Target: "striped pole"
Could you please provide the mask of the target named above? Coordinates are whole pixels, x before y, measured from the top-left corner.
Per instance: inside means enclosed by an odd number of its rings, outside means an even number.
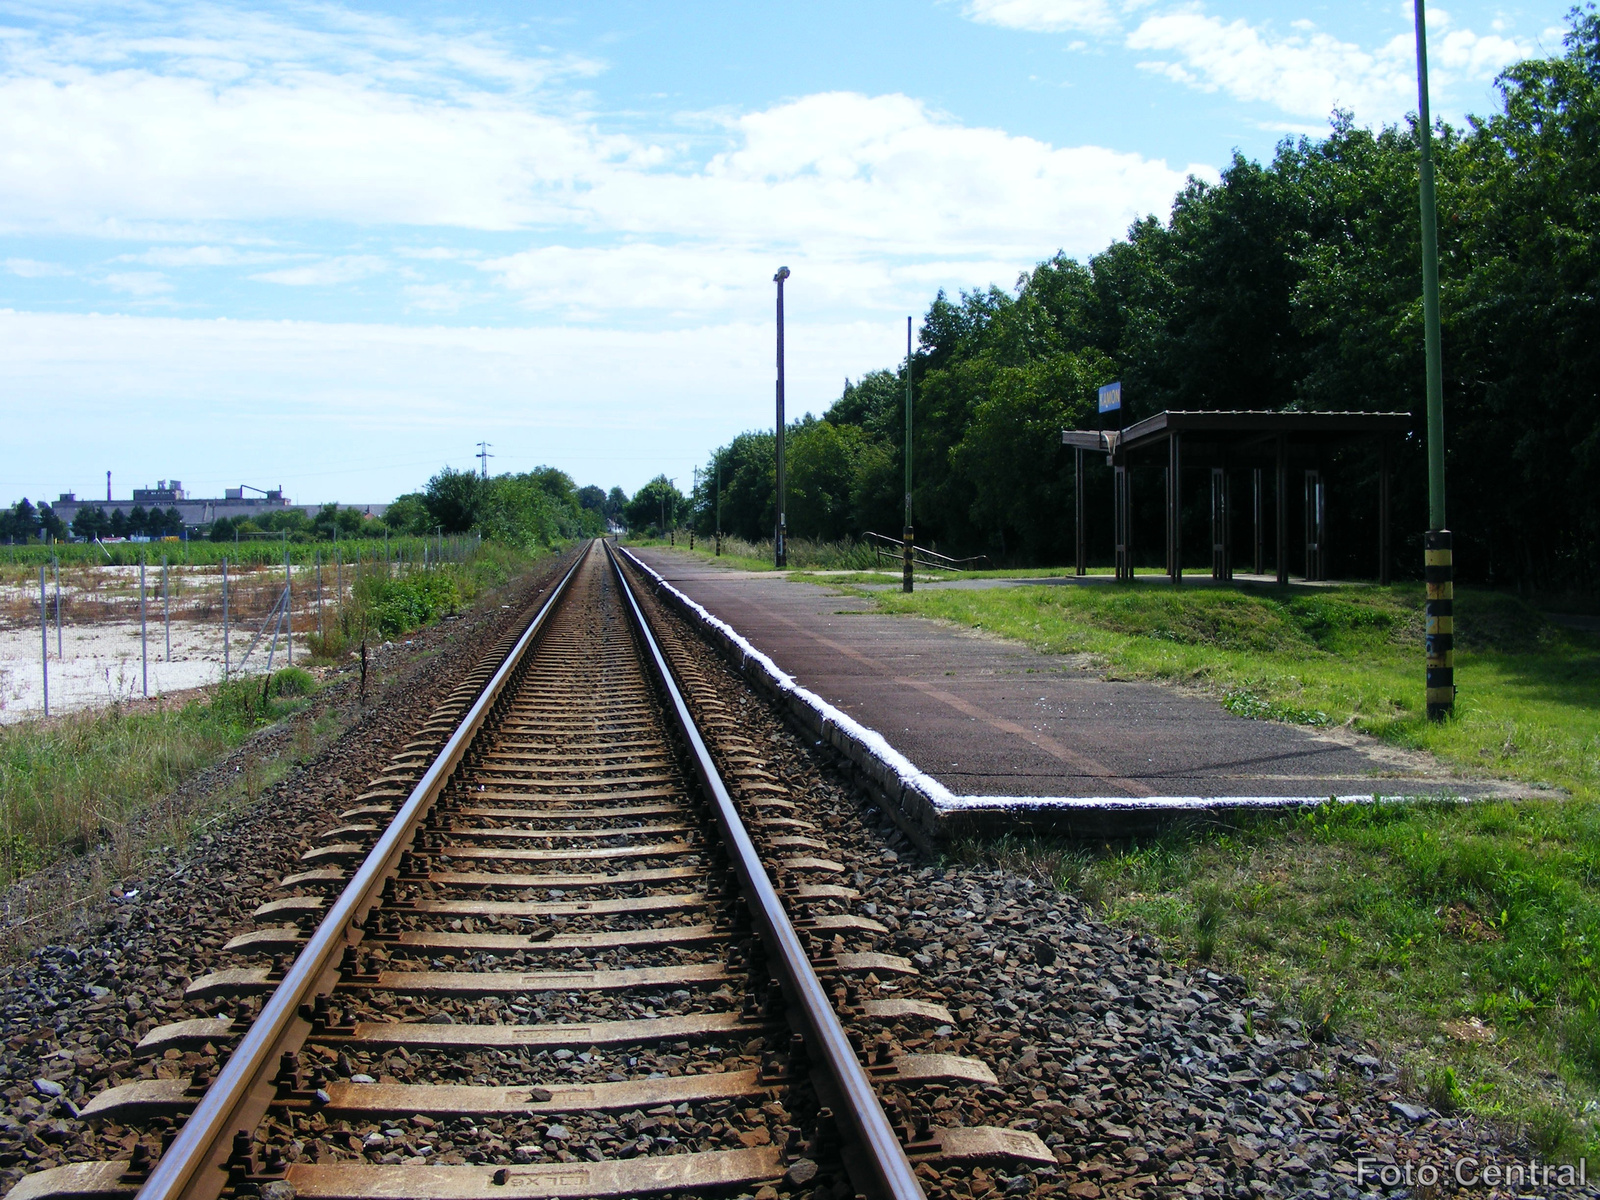
[[[1419,201],[1421,225],[1429,507],[1429,529],[1425,536],[1425,577],[1427,592],[1425,619],[1427,717],[1434,721],[1443,721],[1453,714],[1455,691],[1453,676],[1453,582],[1452,533],[1446,528],[1445,460],[1442,391],[1442,365],[1435,187],[1431,137],[1424,0],[1415,0],[1415,28],[1419,94]]]
[[[1430,720],[1443,720],[1453,713],[1455,690],[1453,675],[1453,584],[1452,535],[1449,530],[1432,530],[1425,533],[1425,573],[1426,595],[1425,619],[1426,673],[1426,699],[1427,715]]]

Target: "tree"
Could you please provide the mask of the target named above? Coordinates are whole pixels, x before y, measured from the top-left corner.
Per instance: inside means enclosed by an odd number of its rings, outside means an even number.
[[[485,483],[476,472],[445,467],[430,479],[421,498],[431,524],[446,533],[454,534],[468,532],[477,524],[485,497]]]
[[[102,507],[85,505],[79,508],[74,516],[71,527],[74,536],[87,539],[95,539],[108,535],[110,526],[110,520]]]
[[[624,514],[628,528],[637,532],[651,527],[664,534],[668,528],[676,527],[680,514],[687,509],[685,497],[664,475],[659,475],[637,491],[625,507]]]
[[[46,535],[51,538],[58,540],[64,540],[68,535],[68,529],[66,524],[50,505],[41,502],[38,511],[40,523]]]
[[[430,514],[423,493],[407,493],[399,496],[386,507],[383,517],[384,524],[395,534],[416,534],[429,531]]]

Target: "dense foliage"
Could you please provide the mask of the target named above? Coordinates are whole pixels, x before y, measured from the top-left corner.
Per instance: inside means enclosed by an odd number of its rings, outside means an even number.
[[[1130,420],[1169,408],[1410,410],[1416,435],[1424,431],[1416,127],[1362,128],[1338,113],[1327,138],[1285,140],[1267,166],[1236,156],[1215,184],[1190,180],[1165,223],[1149,217],[1085,264],[1060,254],[1021,277],[1013,293],[995,289],[932,301],[913,362],[915,509],[919,538],[956,553],[983,552],[1021,562],[1066,561],[1072,553],[1071,459],[1057,431],[1092,425],[1096,386],[1121,378]],[[1503,110],[1464,129],[1436,129],[1450,512],[1461,576],[1497,582],[1595,587],[1600,537],[1600,370],[1600,243],[1600,16],[1577,11],[1561,57],[1517,63],[1499,78]],[[899,534],[905,367],[850,382],[824,417],[796,422],[788,432],[789,533],[829,539],[873,530]],[[773,435],[747,432],[716,452],[693,501],[697,525],[709,531],[719,493],[723,528],[754,540],[773,532]],[[1333,465],[1332,536],[1336,569],[1370,571],[1372,454],[1355,448]],[[1401,567],[1418,568],[1426,506],[1421,437],[1411,437],[1396,458],[1395,522]],[[1135,528],[1159,529],[1158,497],[1148,495]],[[1104,537],[1110,516],[1091,511],[1091,534]],[[1151,532],[1143,551],[1160,556],[1160,533]],[[1204,562],[1210,546],[1185,538]],[[1096,504],[1107,489],[1089,476]]]
[[[41,535],[59,538],[66,535],[66,527],[48,504],[42,503],[36,507],[25,497],[8,509],[0,508],[0,541],[12,543],[38,539]],[[141,519],[145,516],[140,509]]]
[[[431,478],[423,492],[401,495],[385,510],[384,523],[396,532],[422,534],[438,531],[445,534],[478,533],[487,539],[524,547],[548,546],[560,540],[595,535],[605,530],[608,517],[620,512],[627,499],[616,487],[609,494],[593,485],[580,489],[567,474],[553,467],[539,467],[520,475],[510,473],[484,478],[475,472],[445,468]]]

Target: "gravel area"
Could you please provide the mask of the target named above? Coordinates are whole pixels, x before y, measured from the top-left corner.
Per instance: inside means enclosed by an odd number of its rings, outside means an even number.
[[[867,951],[910,959],[917,974],[872,971],[839,976],[836,1001],[908,998],[943,1004],[952,1020],[850,1018],[851,1031],[881,1056],[939,1053],[982,1059],[997,1082],[884,1085],[890,1118],[910,1128],[1005,1125],[1037,1134],[1057,1157],[1054,1166],[918,1164],[929,1198],[1006,1196],[1370,1196],[1455,1193],[1456,1172],[1527,1163],[1527,1153],[1470,1120],[1441,1116],[1401,1091],[1398,1077],[1370,1048],[1343,1037],[1320,1043],[1241,979],[1166,960],[1150,941],[1098,919],[1075,898],[1005,871],[927,862],[822,746],[800,739],[674,616],[649,600],[737,799],[792,899],[797,885],[840,884],[858,894],[791,901],[795,919],[835,918],[805,930],[815,957]],[[76,1113],[101,1088],[138,1078],[204,1075],[217,1065],[215,1045],[137,1061],[131,1045],[153,1025],[232,1009],[182,998],[191,977],[249,961],[221,950],[309,845],[387,764],[531,597],[531,583],[512,610],[478,615],[426,635],[407,668],[396,668],[392,694],[325,753],[194,845],[120,881],[66,935],[0,975],[0,1188],[33,1169],[158,1147],[163,1123],[88,1128]],[[394,1163],[513,1163],[589,1160],[779,1144],[788,1152],[790,1175],[753,1200],[840,1200],[849,1194],[826,1147],[815,1145],[815,1098],[802,1077],[778,1102],[698,1101],[631,1111],[487,1118],[349,1120],[318,1112],[271,1120],[261,1139],[297,1159]],[[785,1067],[789,1045],[740,1036],[636,1047],[464,1049],[308,1046],[301,1067],[314,1078],[409,1083],[601,1083]],[[375,989],[340,994],[341,1018],[476,1024],[587,1022],[739,1010],[743,970],[734,985],[625,993],[553,992],[422,1001]],[[422,954],[391,947],[383,969],[554,970],[581,960],[561,952]],[[713,962],[727,953],[710,943],[580,958],[588,966]],[[1470,1195],[1595,1195],[1593,1187],[1465,1188]],[[470,930],[462,920],[432,918],[423,927]],[[435,899],[477,894],[439,886]],[[569,929],[619,927],[585,918]],[[558,900],[557,891],[517,898]]]
[[[888,927],[884,936],[855,935],[851,947],[911,957],[921,974],[879,993],[941,1002],[957,1018],[951,1026],[858,1023],[869,1043],[886,1037],[896,1050],[965,1054],[988,1062],[999,1080],[991,1087],[926,1087],[886,1098],[937,1126],[998,1125],[1033,1131],[1055,1151],[1057,1166],[1010,1170],[919,1165],[928,1196],[1058,1195],[1080,1197],[1143,1195],[1347,1197],[1391,1195],[1598,1195],[1595,1185],[1562,1186],[1555,1168],[1536,1188],[1489,1186],[1493,1168],[1529,1167],[1531,1151],[1472,1118],[1441,1115],[1401,1089],[1398,1073],[1369,1046],[1342,1035],[1322,1043],[1242,979],[1167,960],[1150,940],[1100,919],[1076,898],[1010,872],[927,861],[852,780],[829,748],[800,738],[698,639],[689,623],[651,599],[652,620],[677,630],[674,659],[701,711],[736,737],[711,742],[729,773],[755,763],[825,829],[817,856],[851,865],[847,879],[862,895],[851,909]]]
[[[356,724],[307,765],[295,769],[248,807],[183,849],[161,852],[140,865],[138,876],[120,879],[56,935],[56,939],[0,973],[0,1189],[9,1188],[21,1175],[61,1163],[126,1156],[141,1134],[113,1122],[94,1128],[77,1119],[78,1108],[106,1087],[133,1080],[214,1072],[217,1047],[170,1052],[154,1060],[133,1058],[133,1046],[149,1028],[178,1020],[234,1011],[220,1002],[186,1002],[183,989],[193,978],[219,968],[250,964],[220,948],[235,933],[252,926],[253,909],[280,895],[274,888],[281,877],[301,868],[299,857],[407,743],[436,707],[552,581],[563,562],[552,561],[505,591],[503,602],[421,632],[387,651],[373,703]],[[231,761],[209,771],[194,786],[216,786],[230,775]],[[160,1118],[146,1135],[153,1150],[159,1144]],[[354,688],[353,673],[342,686]]]

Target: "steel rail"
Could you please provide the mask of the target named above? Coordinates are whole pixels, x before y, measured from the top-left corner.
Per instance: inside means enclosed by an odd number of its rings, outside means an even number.
[[[676,679],[641,610],[630,583],[609,541],[605,543],[606,552],[629,606],[637,632],[655,668],[681,735],[690,749],[696,775],[711,801],[732,862],[744,889],[753,919],[757,922],[789,1004],[799,1011],[811,1053],[820,1059],[837,1088],[844,1112],[837,1114],[862,1150],[878,1200],[925,1200],[910,1163],[819,980],[689,710]]]
[[[226,1167],[234,1131],[254,1132],[277,1090],[273,1073],[279,1053],[302,1045],[311,1027],[299,1009],[320,992],[333,990],[344,949],[360,940],[359,926],[380,896],[384,884],[413,837],[417,823],[428,812],[548,618],[593,547],[592,541],[556,586],[327,913],[173,1141],[137,1193],[137,1200],[215,1200],[227,1182]]]

